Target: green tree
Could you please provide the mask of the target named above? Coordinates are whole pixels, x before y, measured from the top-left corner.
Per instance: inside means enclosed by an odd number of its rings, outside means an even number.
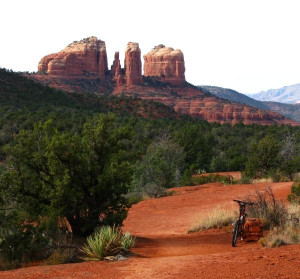
[[[178,184],[182,176],[182,173],[185,167],[185,154],[182,148],[176,143],[166,136],[162,136],[157,138],[148,146],[147,151],[141,162],[136,163],[136,169],[133,180],[133,187],[135,191],[147,193],[150,196],[157,197],[163,195],[167,188],[178,186]]]
[[[220,152],[218,155],[212,158],[210,166],[210,171],[214,172],[227,171],[228,169],[228,160],[225,155],[224,152]]]
[[[293,203],[297,203],[300,204],[300,182],[298,178],[297,180],[295,180],[291,188],[291,194],[288,195],[288,200]]]
[[[37,220],[42,216],[54,216],[66,217],[71,225],[74,235],[86,235],[91,233],[100,221],[104,224],[121,224],[127,213],[127,202],[124,196],[127,192],[131,174],[131,167],[123,141],[129,137],[129,131],[125,128],[116,128],[114,116],[110,115],[101,115],[84,125],[82,136],[76,134],[72,136],[66,132],[62,133],[55,129],[50,121],[37,124],[32,131],[21,131],[15,138],[15,142],[5,148],[8,159],[7,169],[2,176],[1,190],[11,200],[7,203],[13,203]]]
[[[191,170],[193,171],[196,169],[204,169],[208,170],[210,161],[212,156],[212,146],[213,140],[208,133],[205,137],[205,131],[200,123],[195,124],[191,123],[182,123],[176,130],[174,134],[176,141],[179,145],[183,147],[183,148],[186,153],[186,161],[189,165]]]
[[[279,142],[270,134],[268,134],[257,143],[251,145],[249,149],[248,162],[247,160],[245,171],[245,175],[248,177],[257,178],[261,178],[266,176],[271,175],[271,173],[276,171],[280,164],[279,156],[280,146]]]
[[[294,174],[300,170],[300,158],[297,146],[295,136],[290,133],[288,133],[283,139],[279,153],[280,159],[280,169],[285,175],[289,176],[290,180],[293,180]]]

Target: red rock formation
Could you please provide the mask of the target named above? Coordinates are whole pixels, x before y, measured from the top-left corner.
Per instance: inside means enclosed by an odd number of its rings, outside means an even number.
[[[50,61],[54,59],[57,54],[51,54],[46,56],[41,59],[38,65],[38,71],[41,72],[47,72],[48,70],[48,65]]]
[[[81,41],[72,43],[61,52],[45,56],[39,63],[39,71],[45,71],[49,75],[35,75],[31,77],[34,79],[52,86],[64,89],[64,90],[81,92],[86,91],[99,94],[110,94],[113,90],[113,94],[118,95],[126,93],[130,96],[134,95],[143,99],[151,100],[163,103],[171,107],[177,112],[181,114],[186,114],[212,122],[228,123],[235,124],[241,121],[246,124],[284,124],[299,125],[299,123],[290,120],[280,114],[269,111],[265,111],[241,104],[227,101],[216,97],[191,86],[185,85],[185,75],[184,58],[181,51],[166,47],[162,45],[158,46],[144,56],[145,60],[144,68],[145,70],[145,76],[156,76],[162,81],[168,82],[178,87],[145,86],[147,85],[140,86],[143,82],[141,70],[141,52],[138,43],[128,43],[125,54],[125,76],[120,64],[119,53],[116,52],[114,62],[111,69],[113,82],[112,83],[109,77],[99,79],[99,76],[104,76],[107,69],[107,60],[105,42],[99,40],[95,37],[91,37]],[[122,85],[130,86],[130,91]]]
[[[119,59],[116,65],[115,73],[114,77],[116,82],[116,86],[118,87],[123,85],[125,84],[125,80],[123,75],[122,72],[120,62],[120,61]]]
[[[191,115],[192,117],[199,118],[206,120],[209,122],[214,122],[236,124],[241,121],[245,124],[261,124],[265,125],[280,124],[285,124],[298,125],[300,124],[287,118],[277,113],[269,111],[265,111],[252,107],[238,103],[230,102],[205,93],[196,88],[190,87],[165,88],[138,86],[132,86],[128,95],[129,96],[135,95],[140,98],[162,103],[173,108],[177,113],[182,114]],[[118,95],[124,94],[124,88],[116,88],[113,94]]]
[[[167,47],[160,45],[153,48],[148,54],[144,55],[144,76],[155,76],[159,77],[161,81],[167,82],[173,85],[179,86],[183,86],[185,82],[185,71],[184,58],[183,53],[179,50],[174,50],[173,48]]]
[[[112,65],[111,68],[111,72],[113,77],[116,82],[116,86],[118,87],[123,85],[125,84],[125,80],[123,75],[122,72],[119,56],[119,52],[115,52],[114,60]]]
[[[113,63],[111,67],[111,72],[114,77],[116,73],[116,68],[117,68],[119,64],[120,66],[119,52],[115,52],[114,59]]]
[[[40,60],[38,68],[39,72],[43,71],[51,75],[62,76],[80,75],[89,74],[104,76],[108,68],[107,65],[107,58],[105,42],[97,39],[96,37],[89,37],[78,42],[76,41],[71,44],[64,49],[60,52],[46,56]]]
[[[141,56],[141,52],[138,43],[129,42],[126,49],[125,54],[125,67],[126,85],[128,86],[140,84],[142,83],[142,77]]]

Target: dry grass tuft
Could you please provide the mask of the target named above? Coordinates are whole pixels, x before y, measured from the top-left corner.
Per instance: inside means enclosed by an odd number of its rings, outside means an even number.
[[[254,184],[259,183],[272,183],[273,181],[271,177],[267,178],[254,179],[253,182]]]
[[[276,247],[284,245],[295,244],[299,244],[300,242],[300,222],[299,224],[300,216],[300,205],[298,204],[293,204],[288,207],[288,212],[290,217],[287,221],[284,227],[280,228],[275,228],[271,230],[267,236],[263,238],[259,241],[262,246],[267,247]]]
[[[188,231],[188,233],[194,233],[200,231],[206,230],[212,228],[220,228],[227,225],[231,224],[235,221],[236,217],[235,211],[231,210],[220,209],[216,209],[209,214],[209,215],[202,217],[201,216],[197,222],[196,220],[196,224],[191,227]]]
[[[297,229],[290,225],[291,226],[287,226],[285,229],[277,230],[271,230],[267,236],[260,239],[259,241],[262,246],[267,247],[272,247],[270,248],[281,246],[283,245],[296,244],[300,243],[300,230],[299,228]]]

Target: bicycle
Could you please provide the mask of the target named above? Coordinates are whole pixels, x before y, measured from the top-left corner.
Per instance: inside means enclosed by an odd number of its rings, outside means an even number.
[[[244,225],[247,214],[245,213],[246,209],[246,205],[252,205],[256,204],[252,202],[248,202],[237,200],[232,200],[239,204],[239,217],[235,224],[233,232],[232,243],[232,247],[236,247],[237,237],[242,235]]]

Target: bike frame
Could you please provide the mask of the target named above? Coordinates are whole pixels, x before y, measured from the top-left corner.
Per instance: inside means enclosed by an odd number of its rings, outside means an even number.
[[[246,209],[246,204],[242,203],[240,203],[239,206],[239,220],[240,224],[239,229],[239,235],[241,235],[243,228],[246,218],[247,214],[245,213]]]
[[[233,232],[232,246],[234,247],[236,245],[237,237],[242,235],[243,228],[246,218],[247,214],[245,213],[246,211],[246,205],[252,205],[255,203],[251,203],[243,201],[237,200],[232,200],[239,204],[239,217],[235,224],[235,226]]]

